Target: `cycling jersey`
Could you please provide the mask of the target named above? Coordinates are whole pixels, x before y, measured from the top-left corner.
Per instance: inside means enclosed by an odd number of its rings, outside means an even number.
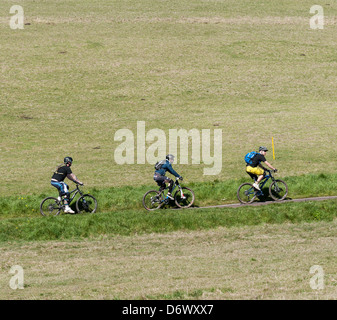
[[[265,162],[266,160],[266,158],[261,154],[260,153],[256,154],[253,158],[252,157],[251,164],[247,164],[247,166],[256,167],[262,162]]]
[[[60,182],[64,181],[64,180],[67,176],[67,175],[72,173],[72,171],[70,167],[65,165],[60,166],[62,167],[57,168],[57,169],[54,173],[52,177],[52,179],[57,181]]]
[[[180,177],[180,176],[172,167],[171,163],[167,160],[166,161],[161,167],[159,170],[155,170],[155,173],[157,173],[163,176],[165,176],[166,172],[168,171],[173,175],[176,177]]]

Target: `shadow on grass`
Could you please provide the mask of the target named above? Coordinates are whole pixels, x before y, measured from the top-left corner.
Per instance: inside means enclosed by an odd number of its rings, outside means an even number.
[[[262,195],[258,195],[257,197],[260,203],[261,202],[276,202],[277,200],[272,199],[269,193],[269,187],[266,187],[262,189]],[[288,196],[286,198],[281,201],[292,200],[292,198]]]

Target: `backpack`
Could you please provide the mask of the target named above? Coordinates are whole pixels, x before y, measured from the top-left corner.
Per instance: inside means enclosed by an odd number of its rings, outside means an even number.
[[[154,165],[155,170],[160,170],[162,166],[166,163],[166,159],[164,160],[163,160],[156,162],[155,167]]]
[[[252,164],[252,161],[253,157],[258,153],[255,151],[251,151],[253,152],[250,152],[246,154],[244,159],[246,163],[250,165]]]

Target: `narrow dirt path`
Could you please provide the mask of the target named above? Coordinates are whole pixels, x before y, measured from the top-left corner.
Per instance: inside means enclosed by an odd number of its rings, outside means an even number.
[[[325,196],[323,197],[313,197],[307,198],[291,199],[280,201],[269,201],[261,202],[257,201],[250,204],[245,204],[237,203],[233,204],[215,205],[212,206],[194,207],[190,209],[211,208],[234,208],[248,206],[259,206],[264,205],[284,203],[295,202],[317,201],[329,200],[333,199],[337,199],[337,196]]]

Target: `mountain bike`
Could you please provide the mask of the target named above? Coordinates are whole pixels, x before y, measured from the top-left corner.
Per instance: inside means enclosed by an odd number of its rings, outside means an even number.
[[[248,204],[253,202],[257,197],[259,198],[265,196],[262,190],[264,186],[270,178],[272,182],[269,187],[269,194],[272,199],[276,201],[280,201],[285,199],[288,193],[288,186],[284,181],[279,179],[275,179],[273,175],[271,170],[264,169],[268,172],[259,184],[260,190],[256,190],[251,183],[244,183],[240,185],[237,191],[237,197],[240,202],[244,204]],[[255,181],[258,178],[254,178]]]
[[[71,196],[68,205],[70,205],[72,201],[78,193],[80,196],[75,204],[77,213],[87,212],[90,213],[95,213],[97,209],[97,201],[92,195],[88,194],[84,194],[80,189],[78,183],[75,189],[69,192]],[[40,213],[44,216],[56,216],[60,214],[60,212],[64,210],[65,206],[63,197],[57,197],[59,198],[51,197],[47,197],[41,202],[40,207]]]
[[[172,194],[175,189],[178,188],[173,196],[174,200],[170,199],[167,195],[167,192],[164,191],[168,189],[168,186],[161,191],[155,190],[151,190],[145,193],[143,197],[143,205],[146,210],[153,211],[158,209],[162,207],[163,205],[170,204],[174,201],[177,207],[182,208],[187,208],[192,206],[194,202],[195,198],[194,192],[189,188],[181,186],[177,177],[172,189]]]

